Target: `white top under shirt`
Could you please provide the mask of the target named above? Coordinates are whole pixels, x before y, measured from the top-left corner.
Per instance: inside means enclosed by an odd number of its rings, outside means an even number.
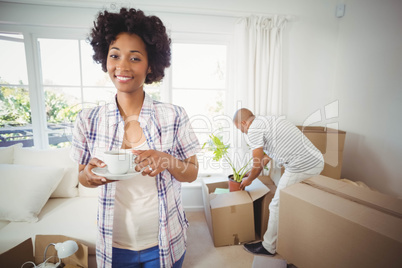
[[[251,124],[248,130],[247,136],[249,144],[252,150],[262,147],[265,153],[271,158],[278,162],[280,165],[285,167],[287,171],[296,173],[303,172],[315,167],[319,164],[324,162],[323,155],[299,129],[293,124],[282,117],[268,116],[257,116]]]
[[[131,179],[118,181],[116,183],[116,189],[113,228],[113,247],[137,251],[146,249],[158,245],[159,220],[158,205],[158,194],[156,182],[156,177],[144,176],[140,173]],[[147,150],[149,145],[146,142],[135,148],[141,150]]]

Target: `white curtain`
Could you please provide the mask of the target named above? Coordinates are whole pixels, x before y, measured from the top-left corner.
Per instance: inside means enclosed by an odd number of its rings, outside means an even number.
[[[287,20],[285,16],[274,15],[270,17],[264,17],[252,16],[239,19],[235,26],[235,79],[234,83],[235,87],[234,98],[236,102],[236,109],[243,108],[249,108],[255,115],[282,115],[282,36]],[[275,162],[271,161],[269,165],[271,171],[263,170],[264,176],[269,174],[275,183],[279,181],[281,174],[280,168],[276,167]],[[242,142],[242,148],[238,148],[245,154],[251,154],[246,143]]]
[[[235,26],[235,92],[236,108],[248,108],[258,115],[281,115],[282,111],[282,36],[287,20],[285,16],[274,15],[270,17],[264,17],[252,16],[239,19]]]

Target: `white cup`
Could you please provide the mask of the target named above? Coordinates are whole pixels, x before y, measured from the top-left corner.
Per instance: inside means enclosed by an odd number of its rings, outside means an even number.
[[[125,174],[131,169],[129,168],[134,168],[133,161],[135,157],[130,151],[121,149],[123,150],[113,150],[104,152],[104,161],[107,166],[108,170],[109,173],[118,175]]]

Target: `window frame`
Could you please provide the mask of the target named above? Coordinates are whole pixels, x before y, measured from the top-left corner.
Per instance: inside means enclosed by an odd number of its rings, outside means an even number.
[[[64,28],[63,30],[57,32],[49,31],[45,33],[36,33],[32,34],[32,46],[34,53],[34,63],[38,71],[34,73],[36,85],[35,90],[38,97],[38,102],[34,104],[40,107],[35,107],[40,110],[39,112],[39,123],[35,126],[40,135],[39,140],[38,149],[46,149],[50,148],[49,139],[49,134],[53,132],[48,128],[48,124],[46,116],[45,95],[45,88],[53,86],[71,87],[80,88],[81,94],[81,105],[84,106],[83,90],[84,86],[82,76],[83,76],[82,67],[81,41],[85,41],[87,37],[78,31],[69,28],[66,32]],[[78,43],[79,53],[79,66],[80,84],[76,86],[66,85],[46,85],[43,83],[43,79],[41,59],[41,53],[39,43],[39,39],[44,39],[73,40]],[[35,148],[36,146],[36,140],[34,140]]]

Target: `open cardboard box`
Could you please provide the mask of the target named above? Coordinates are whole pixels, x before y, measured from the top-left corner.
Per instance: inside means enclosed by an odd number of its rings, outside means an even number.
[[[324,168],[320,175],[322,175],[336,179],[340,179],[341,175],[341,171],[343,159],[343,154],[346,132],[339,130],[325,127],[315,126],[297,126],[303,133],[320,151],[323,155],[325,163]]]
[[[252,184],[246,188],[246,191],[241,191],[218,194],[214,193],[216,188],[228,188],[228,180],[221,181],[217,181],[213,179],[205,179],[203,182],[203,192],[204,206],[206,219],[215,247],[231,245],[235,245],[251,241],[256,239],[256,235],[261,237],[261,233],[256,234],[255,221],[258,221],[258,226],[262,226],[263,223],[268,221],[268,207],[260,206],[260,211],[254,213],[255,203],[263,202],[267,203],[265,198],[269,192],[269,188],[258,179],[254,180]],[[261,227],[258,227],[257,233],[261,231]],[[254,215],[258,215],[257,219]]]
[[[47,246],[51,243],[56,243],[63,242],[67,240],[73,240],[77,242],[79,248],[77,252],[68,258],[63,258],[62,262],[66,265],[65,268],[88,268],[88,247],[68,237],[59,235],[36,235],[35,240],[35,250],[34,252],[33,242],[31,238],[28,239],[0,255],[0,267],[9,268],[20,268],[24,263],[29,261],[33,262],[37,265],[43,263],[44,259],[44,252]],[[46,259],[52,256],[58,256],[54,246],[50,246],[47,251],[46,255]],[[58,259],[57,257],[56,258],[52,258],[47,262],[57,263]],[[33,267],[33,264],[25,264],[23,268]]]
[[[256,239],[262,240],[268,226],[269,212],[269,206],[275,194],[277,187],[269,175],[260,175],[258,178],[261,182],[269,188],[269,192],[262,198],[256,202],[254,202],[254,213],[255,225]]]
[[[391,197],[377,192],[323,176],[318,175],[297,184],[292,185],[282,190],[280,194],[279,223],[278,243],[277,252],[289,262],[301,268],[306,267],[340,267],[345,268],[368,267],[401,267],[402,261],[402,200]]]

